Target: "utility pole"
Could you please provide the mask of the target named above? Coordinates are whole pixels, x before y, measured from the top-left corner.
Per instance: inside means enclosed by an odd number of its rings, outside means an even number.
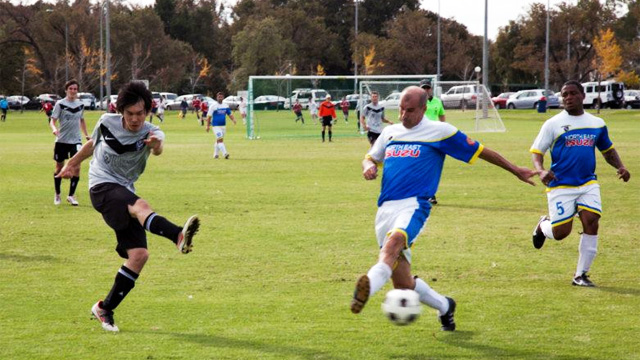
[[[353,93],[357,93],[357,77],[358,73],[357,69],[358,45],[357,41],[358,39],[358,6],[359,0],[354,0],[355,2],[355,41],[354,54],[355,52],[354,61],[354,89]]]
[[[547,1],[546,33],[545,56],[544,73],[545,80],[544,89],[545,91],[549,89],[549,44],[550,22],[550,0]]]
[[[440,0],[438,0],[438,7],[437,28],[437,67],[436,82],[438,83],[440,82],[441,70],[441,28],[440,7]]]
[[[106,78],[107,106],[107,110],[110,103],[111,95],[111,73],[110,50],[110,17],[109,15],[110,11],[109,0],[105,0],[106,2],[105,27],[106,25]]]
[[[489,88],[490,88],[488,80],[489,67],[488,64],[488,0],[485,0],[485,8],[484,31],[483,51],[482,72],[482,81],[483,85],[486,89],[486,91],[482,91],[482,97],[481,95],[482,103],[483,117],[486,118],[488,117],[488,103],[489,99],[487,98],[486,93],[490,91]]]
[[[104,96],[103,85],[104,58],[103,31],[104,3],[101,3],[100,10],[100,45],[99,58],[100,56],[99,64],[100,68],[99,77],[99,97],[98,104],[101,104]],[[100,109],[103,110],[105,109]]]

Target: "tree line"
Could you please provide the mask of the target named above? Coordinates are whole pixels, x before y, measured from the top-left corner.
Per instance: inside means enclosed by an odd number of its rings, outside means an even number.
[[[353,0],[241,0],[230,9],[215,0],[157,0],[153,6],[142,7],[126,5],[116,0],[110,3],[112,86],[115,90],[132,79],[149,79],[150,89],[183,93],[245,90],[249,75],[320,74],[335,75],[352,74],[357,63],[359,74],[436,74],[438,14],[419,8],[419,0],[361,0],[358,4],[358,34],[355,33],[355,4]],[[100,84],[100,43],[101,3],[93,3],[88,0],[60,0],[55,3],[38,2],[28,5],[0,1],[0,93],[33,95],[40,93],[62,93],[67,67],[70,78],[78,79],[81,89],[98,94]],[[560,4],[550,9],[550,86],[556,90],[568,78],[582,81],[619,77],[632,87],[640,86],[637,74],[640,70],[640,2],[628,0],[580,0]],[[543,4],[533,4],[526,12],[501,29],[496,39],[490,43],[489,80],[493,92],[543,86],[544,77],[545,37],[547,10]],[[482,63],[482,36],[470,34],[466,27],[453,19],[441,18],[441,80],[469,80],[475,78],[474,67]],[[630,11],[621,16],[616,11],[624,2]]]

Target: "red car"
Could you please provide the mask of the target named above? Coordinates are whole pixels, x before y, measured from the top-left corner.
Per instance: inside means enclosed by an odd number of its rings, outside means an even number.
[[[512,92],[506,92],[498,95],[499,96],[494,97],[491,99],[495,107],[499,109],[506,109],[506,103],[510,96],[516,93]]]

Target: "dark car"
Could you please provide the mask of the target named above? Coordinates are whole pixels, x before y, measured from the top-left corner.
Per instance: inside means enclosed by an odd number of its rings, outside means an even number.
[[[23,109],[26,110],[40,110],[42,107],[42,102],[36,98],[32,98],[25,104],[23,104]]]
[[[511,95],[516,94],[513,92],[506,92],[498,95],[499,96],[494,97],[491,99],[495,107],[499,109],[507,109],[507,104],[506,106],[507,101]]]

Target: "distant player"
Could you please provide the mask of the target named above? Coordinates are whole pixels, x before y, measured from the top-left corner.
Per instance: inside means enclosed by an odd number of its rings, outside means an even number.
[[[229,154],[224,143],[224,137],[226,133],[226,118],[227,116],[232,120],[235,126],[236,121],[229,107],[223,103],[224,95],[221,91],[217,93],[216,101],[211,102],[208,107],[209,111],[207,117],[207,124],[206,131],[209,132],[211,126],[213,126],[213,131],[216,137],[216,142],[214,146],[214,153],[213,158],[218,159],[219,157],[219,152],[221,152],[225,159],[229,159]]]
[[[345,123],[348,124],[349,109],[350,105],[349,101],[345,98],[347,97],[343,97],[342,102],[341,100],[340,106],[342,110]]]
[[[47,118],[47,121],[50,121],[53,109],[53,107],[52,103],[47,101],[43,101],[41,111],[42,111],[46,114]]]
[[[151,124],[153,120],[153,116],[157,114],[159,103],[159,101],[154,98],[152,101],[152,107],[151,111],[149,115],[149,121]]]
[[[192,106],[195,112],[198,121],[199,120],[202,126],[204,119],[202,119],[200,113],[202,101],[201,101],[199,96],[195,96],[192,102]]]
[[[183,120],[185,118],[187,113],[188,107],[189,106],[187,101],[183,98],[181,101],[180,106],[181,110],[180,114],[182,115],[180,116]]]
[[[312,98],[309,102],[309,109],[311,118],[314,124],[314,125],[318,123],[318,111],[319,105],[316,101],[316,100]]]
[[[325,142],[325,131],[328,126],[328,136],[329,142],[332,142],[332,126],[333,122],[337,117],[334,104],[331,101],[331,95],[327,94],[324,101],[320,104],[319,116],[322,118],[322,142]]]
[[[247,109],[247,100],[242,97],[240,97],[240,102],[238,106],[238,108],[242,117],[243,125],[246,125]]]
[[[203,100],[200,106],[202,113],[200,119],[200,123],[202,127],[204,124],[204,122],[208,115],[208,102]]]
[[[420,87],[427,91],[428,96],[427,105],[427,109],[425,114],[429,120],[442,122],[446,121],[446,117],[444,107],[442,101],[438,98],[433,96],[433,91],[430,79],[425,79],[420,82]]]
[[[8,102],[5,97],[1,98],[0,99],[0,108],[1,116],[0,118],[2,122],[5,122],[8,109]]]
[[[143,172],[150,154],[158,156],[163,152],[164,134],[158,127],[144,121],[151,108],[152,96],[143,84],[133,81],[120,90],[117,101],[119,114],[103,114],[94,128],[92,137],[61,171],[59,177],[75,177],[79,172],[81,162],[93,155],[89,170],[89,184],[91,201],[95,209],[101,213],[107,225],[115,231],[117,242],[116,252],[126,261],[118,270],[112,288],[103,301],[99,301],[92,307],[91,312],[101,323],[104,330],[116,332],[120,331],[114,322],[113,311],[134,287],[137,279],[149,256],[145,230],[170,239],[184,255],[192,250],[192,239],[199,227],[199,219],[195,215],[189,218],[183,227],[177,226],[153,211],[146,201],[135,194],[134,184]]]
[[[297,99],[292,107],[292,110],[296,116],[295,122],[298,122],[300,119],[303,125],[304,123],[304,118],[302,112],[302,106]]]
[[[57,176],[60,172],[64,165],[65,160],[69,159],[75,155],[82,146],[82,141],[80,131],[84,134],[86,140],[90,139],[88,134],[84,117],[84,104],[77,98],[78,90],[78,83],[74,78],[65,84],[66,97],[56,102],[49,122],[53,135],[56,136],[54,151],[55,170],[54,175],[54,184],[55,190],[54,205],[59,205],[61,202],[61,178]],[[75,196],[75,192],[79,181],[79,171],[77,175],[70,178],[70,186],[67,201],[74,206],[78,206],[79,204]],[[56,121],[59,121],[60,127],[56,127]]]
[[[608,164],[615,168],[620,179],[627,183],[631,175],[622,162],[608,135],[608,130],[604,120],[584,112],[583,101],[585,95],[583,87],[578,81],[568,81],[563,86],[561,91],[565,110],[546,121],[542,127],[530,150],[534,166],[540,173],[541,182],[547,186],[547,195],[549,216],[542,216],[533,233],[533,246],[539,250],[544,244],[546,238],[560,240],[564,239],[571,233],[574,217],[577,212],[583,227],[580,238],[578,264],[572,281],[572,285],[590,287],[596,286],[589,278],[588,274],[597,252],[599,222],[602,212],[600,189],[595,172],[596,162],[595,149],[599,150]],[[544,155],[548,150],[551,156],[551,166],[549,170],[544,169]]]
[[[164,120],[164,114],[166,105],[166,101],[165,97],[161,95],[159,99],[157,101],[157,111],[156,115],[160,120],[161,124]]]
[[[378,263],[358,279],[351,304],[351,311],[359,314],[370,297],[383,287],[390,278],[395,289],[414,289],[420,296],[421,302],[439,311],[443,331],[455,331],[454,315],[456,308],[455,301],[436,292],[423,280],[413,276],[411,272],[411,248],[415,240],[422,231],[430,214],[431,205],[427,200],[439,183],[445,156],[449,155],[461,161],[472,163],[479,157],[512,173],[522,181],[533,185],[529,178],[535,175],[535,171],[514,165],[500,155],[468,137],[453,126],[447,123],[429,121],[424,115],[427,93],[416,85],[402,91],[399,107],[401,123],[386,127],[368,153],[362,164],[364,178],[371,181],[377,177],[379,164],[383,166],[383,176],[375,224],[375,229],[380,250]]]
[[[376,90],[371,93],[371,103],[365,105],[360,118],[361,129],[367,131],[367,135],[370,145],[373,145],[380,135],[382,131],[382,123],[394,124],[385,117],[385,109],[379,102],[379,94]]]

